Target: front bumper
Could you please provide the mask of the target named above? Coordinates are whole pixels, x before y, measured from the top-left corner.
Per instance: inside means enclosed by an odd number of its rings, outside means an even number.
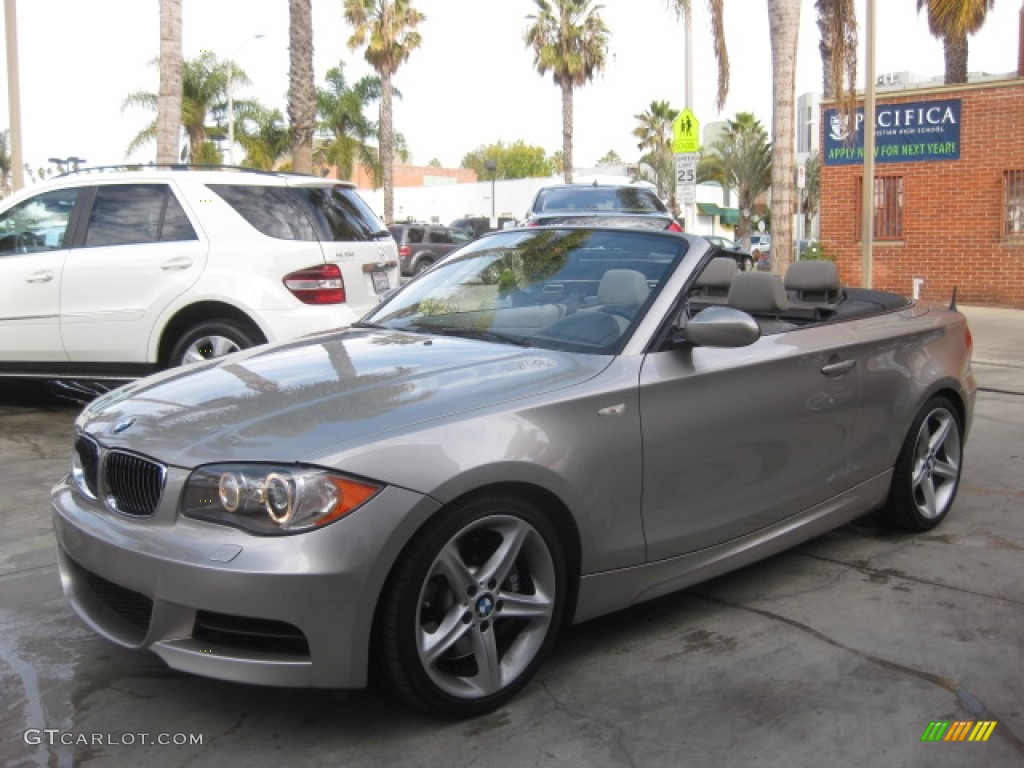
[[[151,519],[128,519],[76,494],[65,480],[52,489],[51,501],[61,583],[70,606],[95,631],[123,647],[153,650],[172,668],[218,679],[277,686],[357,688],[366,685],[370,635],[378,597],[391,567],[408,538],[439,506],[430,498],[390,486],[350,516],[313,532],[284,536],[255,536],[232,528],[179,517],[175,508],[187,471],[170,472],[161,505]]]

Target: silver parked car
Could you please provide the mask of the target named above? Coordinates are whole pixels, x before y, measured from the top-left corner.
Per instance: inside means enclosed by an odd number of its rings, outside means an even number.
[[[743,566],[874,511],[893,526],[921,531],[939,524],[954,503],[975,396],[970,333],[956,309],[920,306],[894,294],[843,287],[829,262],[800,262],[787,277],[739,269],[700,238],[634,229],[534,228],[488,234],[410,282],[355,326],[168,371],[106,394],[79,417],[71,473],[51,494],[61,580],[69,604],[95,631],[126,648],[151,649],[173,668],[228,680],[280,686],[361,687],[376,663],[399,694],[420,707],[454,716],[472,716],[498,707],[528,683],[565,623],[584,621]]]

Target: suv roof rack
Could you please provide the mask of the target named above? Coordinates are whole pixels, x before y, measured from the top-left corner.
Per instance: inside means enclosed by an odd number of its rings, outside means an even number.
[[[278,171],[258,169],[234,165],[223,164],[153,163],[140,163],[138,164],[127,164],[94,166],[71,169],[60,174],[59,177],[97,172],[116,171],[138,171],[158,169],[165,169],[175,171],[204,170],[221,170],[272,176],[310,176],[306,174],[300,174]]]

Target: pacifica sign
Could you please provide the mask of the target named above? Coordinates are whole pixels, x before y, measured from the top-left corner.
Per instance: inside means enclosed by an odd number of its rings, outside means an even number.
[[[875,163],[958,160],[960,156],[960,134],[961,100],[949,100],[876,105],[875,136]],[[825,125],[824,160],[826,165],[862,164],[864,153],[864,111],[862,106],[856,112],[856,136],[850,141],[848,123],[837,109],[827,109],[824,114]]]

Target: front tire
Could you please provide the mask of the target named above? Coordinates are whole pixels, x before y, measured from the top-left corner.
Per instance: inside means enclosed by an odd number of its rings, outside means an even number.
[[[198,323],[184,332],[172,349],[168,361],[170,367],[212,359],[262,343],[252,330],[234,320],[218,319]]]
[[[881,514],[882,520],[891,527],[917,532],[931,530],[945,518],[953,504],[959,483],[962,465],[962,425],[958,411],[947,398],[939,396],[928,401],[918,414],[904,442],[895,466],[889,498]]]
[[[410,703],[429,712],[452,717],[472,717],[493,710],[511,699],[532,678],[554,641],[564,613],[567,572],[563,548],[553,525],[533,503],[511,495],[486,495],[459,504],[427,526],[405,551],[385,590],[379,617],[379,638],[385,674],[395,690]]]

